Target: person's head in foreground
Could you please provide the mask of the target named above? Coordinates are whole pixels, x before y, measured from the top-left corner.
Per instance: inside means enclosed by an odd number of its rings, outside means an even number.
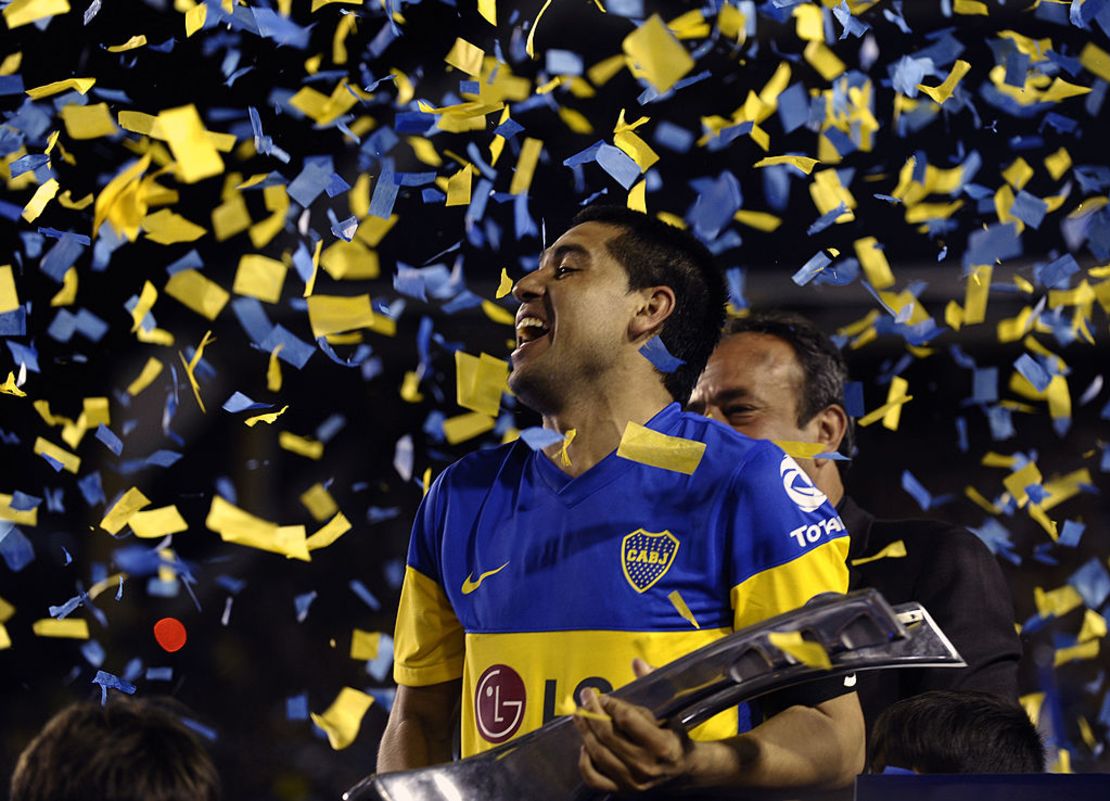
[[[572,227],[542,253],[539,268],[520,279],[512,292],[521,305],[516,316],[517,346],[511,357],[510,388],[531,407],[545,415],[557,414],[584,397],[623,397],[644,391],[664,402],[685,402],[719,336],[727,294],[723,279],[706,248],[689,233],[642,213],[615,206],[593,206],[583,209],[573,220]],[[659,373],[638,349],[658,334],[669,354],[685,362],[671,373]]]
[[[963,692],[934,690],[902,700],[883,711],[872,730],[869,750],[871,772],[880,773],[887,768],[899,768],[925,774],[1005,773],[1034,773],[1043,771],[1045,756],[1042,740],[1024,709],[1014,703],[985,692]]]
[[[730,320],[690,398],[688,409],[715,419],[752,438],[822,444],[824,453],[852,454],[853,422],[843,407],[848,374],[845,360],[832,340],[801,315],[782,312],[756,312],[747,317]],[[817,486],[836,505],[844,493],[839,461],[827,459],[796,459]]]
[[[74,703],[56,714],[22,752],[11,780],[11,801],[219,801],[220,783],[214,764],[196,735],[164,704],[118,696],[102,706],[96,703]]]

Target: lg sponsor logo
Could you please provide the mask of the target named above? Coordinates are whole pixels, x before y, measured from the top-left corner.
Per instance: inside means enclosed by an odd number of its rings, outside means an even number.
[[[475,694],[475,717],[480,734],[488,742],[499,744],[509,739],[519,728],[523,720],[526,701],[526,692],[524,682],[518,673],[507,665],[490,666],[479,678]]]

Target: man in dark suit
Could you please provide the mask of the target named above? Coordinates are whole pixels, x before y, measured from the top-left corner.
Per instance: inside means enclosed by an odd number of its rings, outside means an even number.
[[[881,520],[860,507],[845,492],[841,463],[831,458],[796,459],[839,512],[850,535],[851,589],[876,587],[892,605],[913,600],[923,604],[969,665],[963,669],[898,669],[860,675],[857,688],[869,732],[882,710],[899,700],[931,690],[973,690],[989,692],[1015,702],[1017,698],[1017,668],[1022,650],[1015,631],[1012,599],[999,566],[986,546],[967,529],[933,519]],[[852,420],[844,410],[845,360],[831,340],[802,316],[782,313],[762,313],[731,321],[691,396],[689,409],[720,421],[753,438],[820,444],[820,453],[851,452]]]

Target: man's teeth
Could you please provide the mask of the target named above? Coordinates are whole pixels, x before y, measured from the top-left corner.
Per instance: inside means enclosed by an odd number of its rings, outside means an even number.
[[[529,341],[547,333],[548,329],[545,323],[540,319],[533,317],[524,317],[516,323],[516,329],[523,339]]]

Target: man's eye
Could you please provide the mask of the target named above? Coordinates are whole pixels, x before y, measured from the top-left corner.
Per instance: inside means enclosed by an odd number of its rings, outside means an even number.
[[[577,271],[573,268],[565,265],[560,265],[555,268],[554,273],[555,277],[558,278],[562,277],[565,275]]]
[[[747,414],[752,411],[751,407],[745,406],[730,406],[725,411],[726,416],[732,417]]]

